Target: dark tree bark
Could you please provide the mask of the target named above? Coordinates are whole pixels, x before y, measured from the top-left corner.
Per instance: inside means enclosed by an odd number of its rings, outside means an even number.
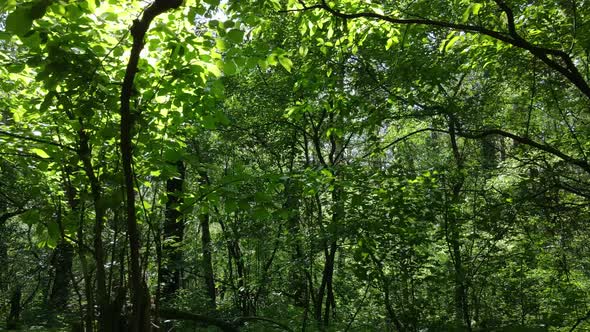
[[[167,200],[165,212],[165,218],[163,230],[162,261],[160,271],[162,290],[161,296],[164,301],[170,300],[181,286],[182,254],[179,245],[183,239],[184,231],[184,226],[182,218],[182,214],[178,209],[181,202],[181,198],[185,176],[185,167],[183,161],[177,161],[175,166],[179,176],[167,180],[166,184],[167,196]]]
[[[121,117],[120,126],[120,132],[121,138],[120,142],[126,197],[127,231],[129,239],[130,255],[130,280],[132,296],[132,304],[133,310],[131,320],[130,330],[134,332],[145,331],[151,331],[149,291],[141,271],[140,252],[141,242],[136,217],[134,183],[134,177],[132,168],[133,158],[132,132],[134,125],[134,117],[131,113],[130,101],[133,90],[133,83],[138,67],[140,53],[144,46],[144,38],[153,19],[166,11],[180,7],[182,0],[157,0],[145,9],[141,18],[134,21],[130,31],[133,39],[132,47],[123,82],[120,99],[120,113]]]
[[[8,247],[7,245],[8,241],[7,234],[6,223],[9,219],[13,217],[22,214],[27,210],[20,209],[13,212],[5,212],[0,215],[0,268],[0,287],[0,291],[8,291],[8,284],[6,272],[6,268],[5,268],[8,264]],[[5,207],[0,199],[0,211],[4,211]]]
[[[447,231],[447,240],[451,251],[451,255],[453,263],[455,280],[455,315],[458,322],[468,331],[472,331],[470,312],[468,298],[468,287],[465,268],[463,264],[463,260],[461,248],[461,226],[455,211],[447,211],[445,214],[445,223]],[[451,116],[450,120],[449,129],[452,150],[456,165],[456,170],[457,176],[452,183],[452,189],[450,205],[453,206],[459,204],[461,193],[465,180],[463,173],[464,165],[463,157],[458,147],[455,121]]]
[[[335,258],[338,246],[336,241],[332,241],[324,250],[324,257],[325,259],[322,280],[318,294],[318,304],[316,307],[316,319],[326,327],[329,326],[330,320],[330,316],[333,316],[336,307],[333,290],[333,279]],[[322,305],[324,302],[324,311],[322,317]],[[325,303],[323,300],[325,293]]]
[[[215,309],[216,305],[216,294],[212,252],[212,243],[210,231],[210,214],[207,212],[199,215],[201,234],[201,243],[203,259],[203,275],[205,287],[210,303],[211,308]],[[205,170],[200,170],[199,173],[200,179],[199,181],[201,185],[210,184],[208,175]]]
[[[14,216],[20,214],[15,212],[13,213],[6,213],[0,214],[0,266],[3,268],[0,268],[0,291],[4,292],[8,290],[8,276],[6,273],[7,268],[4,268],[8,266],[8,248],[7,244],[8,242],[6,225],[6,221],[10,218]]]
[[[93,251],[96,269],[96,297],[99,314],[98,327],[100,331],[108,332],[112,331],[111,326],[112,318],[110,314],[110,300],[107,288],[106,281],[105,261],[102,235],[104,227],[105,209],[102,203],[102,188],[96,175],[92,161],[92,152],[89,143],[89,137],[85,130],[81,119],[78,119],[82,128],[78,131],[79,141],[79,149],[78,153],[83,164],[84,171],[90,182],[90,189],[95,213],[94,220],[94,230]],[[83,242],[83,238],[78,240]],[[92,296],[87,293],[87,297]]]
[[[213,309],[216,307],[216,292],[214,278],[214,273],[212,259],[212,244],[209,226],[210,218],[209,213],[205,213],[200,215],[201,239],[202,243],[203,265],[203,269],[205,285],[208,296],[210,300],[210,304]]]
[[[54,257],[52,264],[54,271],[54,275],[51,292],[49,296],[49,302],[48,302],[50,309],[56,312],[61,313],[65,312],[67,309],[70,291],[70,276],[72,269],[72,263],[74,251],[72,245],[63,239],[55,248]]]
[[[290,286],[295,305],[303,307],[305,305],[307,284],[306,282],[304,261],[305,259],[300,238],[300,217],[299,213],[300,203],[299,199],[301,188],[290,180],[288,180],[285,186],[285,190],[287,197],[284,207],[289,213],[287,224],[289,234],[292,241],[291,254],[294,263],[289,272]]]
[[[322,279],[315,298],[314,305],[314,310],[315,318],[318,324],[323,327],[327,327],[330,322],[330,315],[334,314],[336,305],[333,290],[333,279],[336,255],[338,246],[337,235],[332,233],[343,216],[343,206],[338,193],[339,188],[335,188],[332,194],[334,206],[331,223],[329,228],[331,228],[328,235],[331,238],[323,240],[324,258],[324,267],[322,273]],[[321,203],[318,196],[316,196],[321,223]]]
[[[14,289],[11,296],[10,303],[10,311],[6,321],[7,329],[17,329],[20,323],[20,317],[22,310],[21,302],[22,294],[22,289],[21,285],[17,285]]]

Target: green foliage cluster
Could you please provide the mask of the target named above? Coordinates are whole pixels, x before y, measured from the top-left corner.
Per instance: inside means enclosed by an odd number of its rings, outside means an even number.
[[[0,0],[0,255],[0,329],[99,331],[191,330],[256,331],[580,331],[590,328],[590,203],[590,69],[590,2],[582,0],[405,1],[307,0],[185,1],[177,10],[173,1],[157,0],[149,7],[139,1]],[[144,37],[137,32],[147,15],[160,7]],[[132,148],[127,152],[122,141],[128,129]],[[130,91],[124,84],[125,78],[133,77]],[[126,162],[131,162],[131,175],[124,172]],[[130,64],[138,53],[137,71]]]

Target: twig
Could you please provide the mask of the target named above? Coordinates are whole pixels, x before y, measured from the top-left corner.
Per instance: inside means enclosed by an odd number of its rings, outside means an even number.
[[[41,139],[33,137],[27,136],[22,135],[0,130],[0,135],[2,135],[34,142],[56,146],[73,152],[77,152],[78,151],[74,148],[55,142]]]

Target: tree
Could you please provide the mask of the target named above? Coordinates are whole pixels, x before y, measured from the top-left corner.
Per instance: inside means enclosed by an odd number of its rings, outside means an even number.
[[[587,229],[590,165],[588,161],[588,8],[584,1],[398,1],[389,3],[370,1],[167,1],[115,3],[89,0],[75,3],[44,1],[0,3],[0,94],[0,264],[0,314],[8,327],[38,326],[89,331],[216,328],[226,331],[274,329],[316,331],[386,330],[391,331],[581,329],[588,323]]]

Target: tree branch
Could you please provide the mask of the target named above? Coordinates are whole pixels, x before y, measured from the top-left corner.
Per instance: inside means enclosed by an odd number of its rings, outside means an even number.
[[[29,209],[20,209],[12,212],[8,212],[0,215],[0,224],[2,224],[12,217],[25,213]]]
[[[590,310],[585,316],[578,318],[574,325],[573,325],[569,331],[569,332],[573,332],[581,323],[589,319],[590,317]]]
[[[132,47],[123,82],[120,99],[121,106],[120,111],[121,118],[120,125],[120,131],[121,139],[120,143],[127,203],[126,209],[127,217],[127,227],[130,249],[130,282],[133,293],[133,314],[131,322],[131,331],[150,330],[150,323],[148,307],[148,291],[142,276],[140,264],[140,240],[135,211],[135,197],[132,167],[133,154],[132,137],[132,131],[134,124],[134,117],[131,113],[130,102],[133,90],[133,84],[138,68],[140,53],[144,46],[144,38],[153,19],[166,11],[180,7],[182,0],[157,0],[146,8],[140,20],[135,20],[130,29],[133,40]]]
[[[480,139],[489,136],[497,135],[510,138],[519,143],[533,147],[537,149],[555,156],[569,164],[577,166],[581,168],[586,172],[590,174],[590,163],[582,159],[575,158],[565,153],[550,145],[538,142],[526,137],[519,136],[509,132],[499,129],[487,129],[489,130],[477,131],[456,131],[456,135],[464,138],[473,139]],[[401,137],[386,145],[364,155],[360,158],[365,158],[376,151],[382,151],[416,134],[428,131],[450,134],[449,130],[434,128],[422,128]]]
[[[345,19],[353,19],[362,18],[379,20],[388,22],[393,24],[408,25],[421,25],[442,28],[446,28],[454,30],[485,35],[513,46],[527,51],[553,69],[565,77],[573,84],[588,98],[590,98],[590,87],[575,65],[570,56],[565,51],[535,45],[519,36],[516,31],[514,16],[512,10],[501,0],[495,0],[502,10],[507,15],[508,23],[508,33],[498,31],[475,25],[457,23],[419,18],[398,18],[371,12],[345,13],[333,8],[328,5],[326,0],[322,0],[319,4],[308,6],[302,1],[299,2],[303,7],[301,11],[317,9],[322,9],[337,17]],[[562,61],[564,65],[561,64],[555,59],[549,57],[556,57]]]
[[[29,141],[45,144],[59,147],[73,152],[77,152],[76,148],[71,147],[55,142],[47,140],[45,140],[33,137],[27,136],[22,135],[0,130],[0,135],[8,136],[9,137],[16,138],[24,140]]]
[[[497,135],[510,138],[519,143],[534,147],[540,150],[553,155],[572,165],[578,166],[588,173],[590,173],[590,164],[584,160],[575,158],[564,153],[556,148],[549,145],[537,142],[529,138],[516,135],[500,129],[488,129],[488,130],[473,132],[458,132],[457,135],[466,138],[477,139],[493,135]]]

